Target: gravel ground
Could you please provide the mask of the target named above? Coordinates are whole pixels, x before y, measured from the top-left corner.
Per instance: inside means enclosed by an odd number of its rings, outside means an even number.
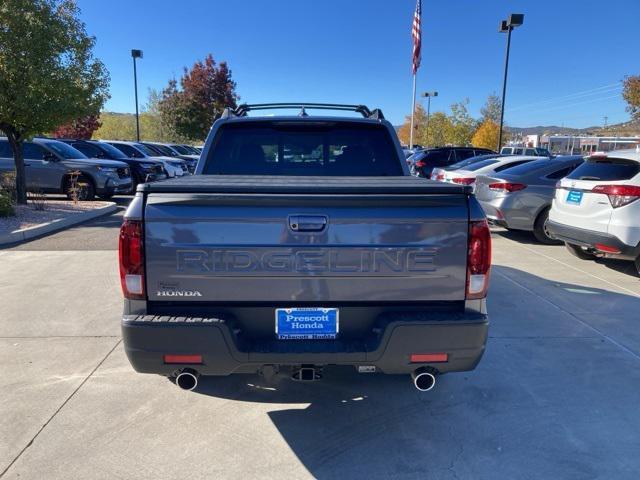
[[[15,207],[16,216],[10,217],[4,217],[0,218],[0,234],[4,234],[23,229],[34,227],[44,223],[48,223],[57,220],[88,211],[107,206],[110,202],[97,201],[79,202],[75,205],[72,201],[60,200],[47,200],[45,210],[40,211],[35,209],[33,204],[30,200],[28,205],[20,205]]]

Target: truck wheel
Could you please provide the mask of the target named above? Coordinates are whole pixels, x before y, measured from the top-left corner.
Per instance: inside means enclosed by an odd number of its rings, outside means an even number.
[[[565,242],[565,245],[568,251],[574,256],[582,260],[595,260],[596,256],[586,251],[582,248],[580,246]]]
[[[547,228],[547,224],[550,207],[548,207],[541,212],[536,219],[534,223],[533,236],[540,242],[544,244],[553,245],[558,245],[563,243],[551,237],[549,232]]]

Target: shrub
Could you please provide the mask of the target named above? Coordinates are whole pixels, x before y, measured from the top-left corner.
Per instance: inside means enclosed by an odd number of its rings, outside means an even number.
[[[11,194],[4,189],[0,188],[0,217],[4,217],[13,216],[15,213],[12,199]]]

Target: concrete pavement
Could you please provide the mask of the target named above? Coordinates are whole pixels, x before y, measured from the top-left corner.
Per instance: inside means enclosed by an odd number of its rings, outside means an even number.
[[[6,479],[131,478],[391,478],[637,478],[640,467],[640,367],[640,280],[621,264],[585,262],[570,256],[562,247],[536,245],[526,236],[494,232],[494,266],[489,304],[492,323],[487,353],[476,371],[442,376],[433,392],[417,393],[407,377],[356,374],[352,369],[330,368],[321,382],[299,384],[281,379],[270,385],[254,375],[204,379],[197,392],[182,392],[161,377],[134,374],[119,342],[120,295],[117,274],[117,215],[8,250],[0,250],[0,412],[0,471]]]

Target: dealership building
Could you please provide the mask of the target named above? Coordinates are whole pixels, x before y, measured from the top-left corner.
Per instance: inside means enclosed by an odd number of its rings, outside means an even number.
[[[524,140],[526,146],[547,148],[551,152],[555,154],[589,154],[595,152],[606,152],[611,150],[636,148],[640,146],[640,136],[583,136],[561,135],[525,135]]]

